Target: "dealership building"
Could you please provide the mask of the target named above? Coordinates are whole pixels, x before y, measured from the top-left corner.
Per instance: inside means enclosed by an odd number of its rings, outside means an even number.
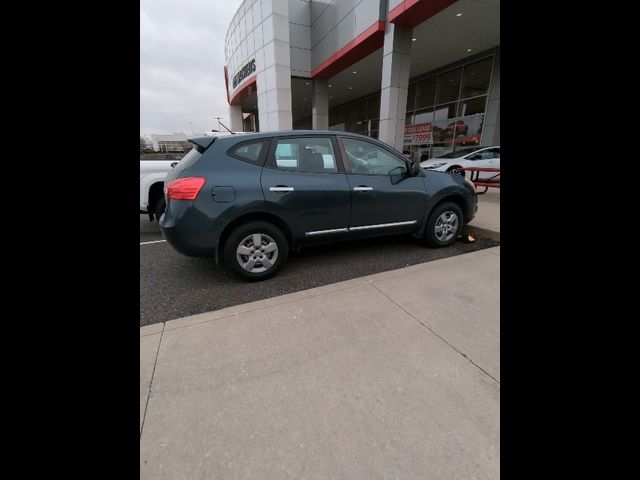
[[[308,129],[337,130],[365,134],[388,143],[418,161],[453,151],[500,144],[500,0],[244,0],[228,28],[225,45],[225,77],[232,129],[236,131]]]

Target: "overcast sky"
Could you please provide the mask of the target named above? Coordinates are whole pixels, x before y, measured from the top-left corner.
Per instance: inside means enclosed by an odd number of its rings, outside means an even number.
[[[228,126],[228,106],[224,78],[224,42],[227,28],[242,0],[140,0],[140,131],[142,135],[154,133],[165,134],[182,131],[190,136],[193,127],[195,134],[217,128],[217,115]]]

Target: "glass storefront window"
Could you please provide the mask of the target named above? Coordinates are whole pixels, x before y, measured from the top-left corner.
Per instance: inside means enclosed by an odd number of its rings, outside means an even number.
[[[413,124],[417,124],[428,123],[432,122],[434,118],[434,108],[429,108],[427,109],[423,109],[415,112],[414,118],[413,120]]]
[[[297,121],[292,124],[294,130],[308,130],[312,129],[312,119],[311,117],[307,117],[305,118]],[[247,130],[246,128],[244,131],[251,131],[251,129]]]
[[[407,105],[406,111],[407,109],[408,113],[409,111],[413,111],[415,108],[416,86],[416,82],[410,84],[408,88]]]
[[[436,158],[445,154],[450,153],[453,151],[453,147],[452,143],[442,143],[444,144],[440,144],[436,145],[434,144],[431,150],[431,157],[429,158]]]
[[[452,119],[456,117],[456,103],[451,103],[446,105],[442,105],[435,107],[434,117],[434,121],[436,121],[448,119]]]
[[[458,105],[458,116],[461,117],[471,115],[481,114],[485,113],[485,109],[487,100],[487,95],[471,99],[460,101]]]
[[[347,118],[346,126],[348,131],[356,133],[361,133],[366,130],[366,124],[363,128],[362,122],[366,122],[366,101],[359,101],[359,102],[346,106]]]
[[[479,146],[492,71],[494,57],[490,56],[439,74],[411,82],[408,89],[405,124],[407,128],[404,135],[403,153],[415,161],[421,161],[454,151],[463,150]],[[329,110],[330,129],[356,132],[378,138],[379,124],[380,94],[378,93]]]
[[[436,82],[436,77],[433,77],[417,82],[416,87],[416,97],[415,108],[418,109],[431,106],[435,104]],[[458,92],[456,90],[455,97],[457,99]]]
[[[440,104],[459,100],[458,99],[462,74],[462,68],[459,68],[440,75],[439,78],[437,99],[436,103]]]
[[[414,123],[414,117],[413,113],[407,113],[405,119],[405,125],[410,125]]]
[[[354,106],[349,108],[348,111],[355,109],[356,121],[363,121],[367,119],[367,101],[365,100],[355,104]]]
[[[372,97],[367,100],[367,118],[372,119],[379,117],[380,105],[380,95],[375,95],[377,96]]]
[[[480,145],[484,115],[472,115],[474,116],[461,117],[456,121],[454,137],[454,144],[456,151],[471,147]]]
[[[433,131],[433,147],[432,158],[434,157],[453,150],[453,142],[456,122],[448,120],[440,120],[434,122],[432,127]]]
[[[362,98],[335,108],[331,108],[329,112],[329,130],[344,131],[362,134],[377,138],[379,129],[380,94],[375,94],[368,97]]]
[[[464,76],[461,94],[461,98],[466,98],[481,95],[488,93],[493,63],[493,56],[470,64],[464,67]]]
[[[345,124],[346,122],[345,114],[346,112],[344,107],[339,107],[337,108],[330,109],[329,116],[329,124],[333,126],[334,125]]]
[[[369,130],[368,125],[369,122],[366,120],[362,120],[364,121],[359,121],[354,125],[356,125],[354,130],[350,130],[355,133],[359,133],[362,134],[367,135]]]
[[[493,55],[444,73],[414,82],[409,85],[405,126],[415,128],[405,128],[403,153],[415,161],[422,161],[455,151],[479,147],[493,65]],[[431,132],[431,139],[425,143],[426,132]],[[431,107],[435,101],[437,106]]]

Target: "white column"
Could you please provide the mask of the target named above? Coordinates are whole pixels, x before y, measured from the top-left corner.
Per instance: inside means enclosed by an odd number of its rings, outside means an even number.
[[[240,132],[243,131],[243,125],[242,110],[241,105],[229,105],[230,129],[235,132],[238,131]]]
[[[412,29],[387,23],[384,39],[381,92],[379,139],[401,151],[403,145],[410,67],[410,59],[412,40]]]
[[[260,131],[292,130],[292,109],[289,25],[288,0],[270,0],[262,3],[262,26],[264,41],[264,47],[257,52],[256,66],[257,70],[257,90]]]
[[[488,97],[487,108],[484,120],[481,146],[491,146],[500,144],[500,55],[499,51],[496,55],[492,74],[491,85]]]
[[[312,96],[312,128],[315,130],[327,130],[329,127],[329,104],[328,79],[314,79],[312,82],[312,87],[313,91]]]

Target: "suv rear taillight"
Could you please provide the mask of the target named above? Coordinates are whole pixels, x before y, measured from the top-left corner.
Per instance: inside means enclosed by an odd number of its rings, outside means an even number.
[[[206,178],[200,177],[187,177],[185,178],[179,178],[170,182],[170,183],[165,186],[164,192],[166,197],[172,200],[194,200],[207,180]]]

